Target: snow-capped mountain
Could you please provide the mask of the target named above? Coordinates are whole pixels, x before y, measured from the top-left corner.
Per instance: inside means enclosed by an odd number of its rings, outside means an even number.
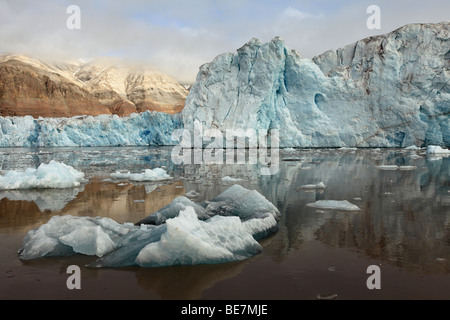
[[[5,55],[0,55],[0,114],[4,116],[21,116],[30,115],[34,117],[68,117],[82,115],[116,114],[120,116],[127,116],[132,113],[148,111],[158,111],[173,114],[182,110],[188,91],[173,78],[151,67],[127,64],[113,59],[97,59],[87,62],[82,60],[57,62],[46,62],[23,55]]]

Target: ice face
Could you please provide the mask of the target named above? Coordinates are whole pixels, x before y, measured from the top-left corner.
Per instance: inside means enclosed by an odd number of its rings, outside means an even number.
[[[52,160],[48,164],[42,163],[37,169],[31,168],[24,171],[7,171],[4,175],[0,176],[0,190],[32,189],[68,188],[78,187],[85,181],[83,172],[78,171],[72,167],[56,161]]]
[[[0,138],[0,147],[46,147],[69,146],[83,146],[87,147],[100,146],[136,146],[159,145],[172,145],[176,142],[171,141],[171,135],[174,130],[182,127],[182,121],[179,114],[170,115],[165,113],[148,111],[138,114],[133,114],[127,117],[119,117],[115,115],[85,116],[80,116],[69,118],[43,118],[35,119],[31,116],[19,117],[0,117],[0,127],[2,131]]]
[[[448,70],[448,54],[450,47],[447,34],[450,30],[450,23],[445,22],[437,24],[410,24],[386,34],[361,40],[337,50],[331,50],[311,59],[301,57],[299,53],[288,48],[279,37],[265,44],[254,38],[233,53],[226,53],[201,66],[196,82],[192,87],[182,112],[185,129],[193,130],[196,120],[206,127],[224,130],[228,128],[280,129],[280,147],[405,147],[413,145],[422,146],[433,144],[450,146],[450,129],[448,113],[450,105],[449,74],[441,70]]]
[[[276,230],[279,210],[255,190],[248,190],[238,185],[234,185],[212,200],[198,204],[185,197],[178,197],[170,204],[135,224],[128,223],[120,224],[109,218],[94,217],[54,216],[45,224],[28,232],[19,251],[20,258],[26,260],[50,256],[62,256],[77,253],[100,257],[88,265],[92,267],[119,267],[137,265],[148,267],[187,264],[219,263],[247,259],[263,250],[257,240],[267,236]]]

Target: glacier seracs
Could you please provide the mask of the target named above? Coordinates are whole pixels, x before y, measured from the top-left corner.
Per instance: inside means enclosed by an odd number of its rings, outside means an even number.
[[[279,129],[281,147],[406,147],[412,145],[425,146],[431,144],[450,146],[450,79],[448,57],[450,50],[450,24],[445,22],[437,24],[410,24],[384,35],[367,38],[337,50],[331,50],[311,59],[301,57],[299,53],[288,48],[282,39],[278,37],[267,43],[262,43],[257,39],[252,39],[236,52],[219,55],[212,62],[202,65],[182,111],[185,128],[193,128],[195,121],[202,123],[204,127],[226,129],[230,128]]]
[[[198,204],[185,197],[178,197],[172,203],[149,216],[149,218],[134,224],[130,223],[120,224],[110,218],[98,217],[54,216],[45,224],[27,233],[18,252],[21,259],[27,260],[50,256],[63,256],[78,253],[100,257],[88,265],[92,267],[119,267],[136,265],[146,267],[151,267],[186,264],[212,264],[246,259],[260,252],[262,248],[258,240],[276,231],[279,212],[275,206],[255,190],[249,190],[235,184],[210,201]]]
[[[145,146],[172,145],[176,143],[170,138],[173,131],[183,127],[180,114],[171,115],[167,113],[146,111],[142,113],[136,113],[126,117],[120,117],[116,115],[80,116],[69,118],[41,118],[35,119],[31,116],[19,117],[0,117],[0,147],[90,147],[113,146]]]

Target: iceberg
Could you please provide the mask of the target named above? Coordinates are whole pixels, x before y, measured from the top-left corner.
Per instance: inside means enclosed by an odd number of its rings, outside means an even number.
[[[427,148],[427,149],[426,153],[432,155],[450,155],[450,151],[449,149],[445,149],[439,146],[431,145],[430,144]]]
[[[252,236],[243,225],[239,217],[231,217],[215,216],[205,221],[198,220],[196,213],[192,207],[188,207],[184,210],[181,210],[176,218],[167,220],[167,231],[161,236],[161,240],[156,242],[150,243],[141,250],[136,258],[137,264],[144,267],[152,267],[174,265],[209,264],[241,260],[246,259],[256,254],[261,252],[262,249],[260,245]]]
[[[276,231],[279,213],[278,209],[263,196],[254,190],[248,190],[238,185],[234,185],[223,192],[214,199],[198,204],[183,196],[174,199],[172,203],[135,224],[129,223],[120,224],[109,218],[96,217],[54,216],[45,224],[28,232],[19,251],[20,259],[27,260],[52,256],[64,256],[78,253],[99,257],[87,265],[91,267],[117,267],[132,266],[153,267],[175,265],[212,264],[247,259],[261,252],[262,248],[258,240]]]
[[[9,170],[0,176],[0,190],[38,189],[65,188],[70,188],[79,187],[82,183],[86,181],[84,173],[77,170],[63,163],[52,160],[47,164],[45,163],[40,164],[37,169],[29,168],[24,171]]]

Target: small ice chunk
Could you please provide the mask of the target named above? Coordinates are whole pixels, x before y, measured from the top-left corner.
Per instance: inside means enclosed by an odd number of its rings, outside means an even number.
[[[199,196],[199,193],[194,190],[192,190],[184,194],[186,197],[191,198],[195,198]]]
[[[397,170],[398,168],[398,166],[396,165],[382,165],[374,167],[380,170]]]
[[[421,150],[421,148],[414,145],[412,145],[405,148],[407,150]]]
[[[243,179],[238,178],[234,178],[229,176],[226,176],[222,178],[222,181],[231,182],[240,181]]]
[[[74,168],[63,163],[52,160],[48,164],[42,163],[37,169],[29,168],[24,171],[16,171],[14,170],[6,171],[5,174],[0,176],[0,190],[30,189],[69,188],[77,187],[86,181],[84,173],[76,170]]]
[[[117,172],[110,174],[111,178],[118,179],[130,180],[135,181],[155,181],[168,180],[173,178],[167,174],[166,170],[165,170],[161,168],[156,168],[154,169],[147,169],[143,171],[145,172],[139,173],[135,173],[125,172],[115,171]]]
[[[301,186],[300,188],[305,189],[325,189],[326,187],[326,185],[322,182],[317,183],[319,184],[309,184]]]
[[[345,211],[356,211],[361,210],[359,207],[351,203],[346,200],[319,200],[313,203],[308,203],[307,206],[322,209],[331,209]]]
[[[442,148],[443,147],[433,145],[429,145],[427,148],[427,154],[432,154],[446,155],[450,155],[450,150]]]

